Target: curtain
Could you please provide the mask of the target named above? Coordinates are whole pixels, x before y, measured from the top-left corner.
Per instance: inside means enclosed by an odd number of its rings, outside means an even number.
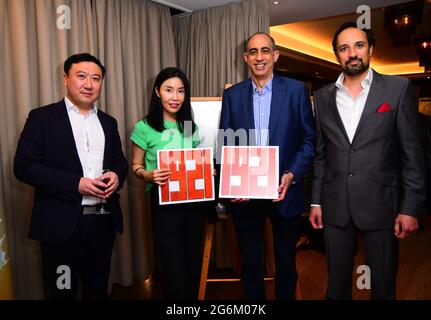
[[[0,9],[0,38],[0,69],[5,76],[0,78],[0,95],[2,99],[0,124],[2,131],[0,140],[3,182],[1,186],[4,196],[11,262],[14,280],[15,297],[27,299],[41,298],[43,294],[39,249],[38,242],[27,239],[27,232],[30,218],[33,193],[33,189],[15,180],[13,173],[13,159],[19,134],[22,129],[28,113],[32,108],[58,100],[63,95],[62,72],[62,64],[68,53],[82,50],[91,51],[88,45],[90,32],[88,15],[78,15],[77,12],[90,12],[90,2],[77,0],[63,1],[47,0],[43,1],[1,0]],[[71,30],[61,30],[57,28],[56,8],[64,3],[71,9]],[[72,34],[78,34],[81,41],[74,41]]]
[[[237,2],[204,10],[197,11],[185,16],[178,16],[173,18],[173,24],[177,57],[177,65],[185,71],[190,78],[192,96],[221,96],[226,83],[234,84],[246,79],[248,75],[248,70],[243,58],[245,42],[255,32],[269,32],[269,9],[267,0],[246,0],[241,2]]]
[[[124,150],[129,160],[131,155],[130,135],[134,124],[146,114],[153,80],[155,76],[162,68],[175,65],[175,50],[169,8],[144,0],[32,0],[0,0],[0,71],[4,76],[0,78],[0,94],[2,98],[0,124],[1,175],[0,191],[7,222],[10,258],[13,274],[15,299],[39,299],[43,297],[42,275],[40,261],[40,252],[38,243],[27,238],[32,205],[33,189],[15,179],[13,173],[13,159],[18,139],[29,111],[33,108],[60,100],[64,95],[62,72],[63,62],[69,55],[80,52],[88,52],[98,57],[107,69],[101,97],[97,103],[99,108],[106,111],[117,119]],[[146,279],[152,270],[153,262],[151,235],[149,229],[148,202],[143,185],[130,174],[121,195],[125,227],[125,232],[116,238],[112,260],[111,283],[131,285],[134,278]],[[70,29],[59,29],[57,23],[63,16],[56,10],[63,5],[70,7]]]
[[[105,88],[100,99],[100,104],[105,107],[107,112],[116,118],[119,124],[120,134],[127,159],[131,159],[131,143],[129,138],[135,123],[147,114],[152,87],[156,76],[161,69],[170,66],[175,66],[175,52],[170,14],[169,9],[149,1],[129,0],[94,0],[93,13],[96,23],[96,47],[102,60],[109,69],[105,82]],[[154,260],[151,230],[149,216],[149,200],[142,181],[137,179],[131,172],[127,179],[127,184],[122,193],[121,203],[124,215],[125,231],[122,235],[117,237],[114,249],[111,276],[113,282],[118,282],[124,285],[131,285],[134,279],[146,279],[153,270]]]

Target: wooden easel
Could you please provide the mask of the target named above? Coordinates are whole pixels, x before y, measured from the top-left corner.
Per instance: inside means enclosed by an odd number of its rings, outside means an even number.
[[[200,283],[198,296],[198,300],[205,300],[206,287],[208,282],[240,282],[242,278],[220,278],[208,279],[208,271],[210,262],[211,254],[214,232],[215,224],[211,224],[207,221],[205,225],[204,234],[204,238],[203,255],[201,271]],[[296,300],[302,300],[302,293],[299,286],[299,280],[296,290]],[[226,214],[219,214],[219,219],[226,219],[228,218]],[[267,277],[263,280],[268,281],[274,280],[274,277]]]

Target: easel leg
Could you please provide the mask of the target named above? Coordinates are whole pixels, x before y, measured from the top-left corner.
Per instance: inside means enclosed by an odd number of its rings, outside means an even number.
[[[205,227],[204,234],[204,242],[203,255],[201,273],[199,291],[198,296],[198,300],[204,300],[205,296],[207,280],[209,266],[211,255],[212,244],[214,229],[214,224],[210,224],[207,220]]]

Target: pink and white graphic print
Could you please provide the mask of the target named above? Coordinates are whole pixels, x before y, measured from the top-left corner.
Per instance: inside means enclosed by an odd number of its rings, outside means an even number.
[[[222,149],[221,169],[219,198],[244,198],[267,199],[278,199],[279,171],[278,158],[279,151],[278,146],[224,146]]]

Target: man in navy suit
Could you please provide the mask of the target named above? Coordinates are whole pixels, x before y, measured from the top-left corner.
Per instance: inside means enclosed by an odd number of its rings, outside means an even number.
[[[42,263],[46,296],[50,299],[76,299],[80,277],[82,288],[82,298],[87,299],[107,299],[107,288],[113,244],[116,229],[120,234],[123,230],[122,215],[117,192],[122,186],[128,171],[128,164],[123,153],[116,120],[98,109],[94,103],[99,97],[105,72],[105,68],[98,59],[87,53],[71,55],[64,63],[64,83],[66,90],[66,97],[59,102],[32,110],[29,115],[19,140],[14,162],[14,173],[17,178],[35,188],[34,200],[29,235],[31,239],[40,241],[42,253]],[[106,214],[101,214],[102,200]],[[110,169],[104,174],[103,169]]]
[[[296,243],[299,236],[300,215],[305,211],[303,177],[308,170],[314,156],[315,130],[310,101],[304,85],[300,82],[273,74],[273,69],[279,55],[272,37],[264,33],[256,33],[248,39],[244,56],[252,77],[225,90],[223,97],[220,125],[221,130],[231,129],[235,131],[242,129],[247,131],[247,145],[279,146],[279,171],[281,175],[279,190],[279,198],[273,201],[267,200],[232,199],[232,213],[240,248],[242,260],[242,283],[246,299],[265,299],[263,259],[264,237],[264,222],[267,214],[272,222],[276,272],[275,286],[277,299],[295,299],[295,291],[298,276],[295,263]],[[228,144],[227,139],[220,144]]]

